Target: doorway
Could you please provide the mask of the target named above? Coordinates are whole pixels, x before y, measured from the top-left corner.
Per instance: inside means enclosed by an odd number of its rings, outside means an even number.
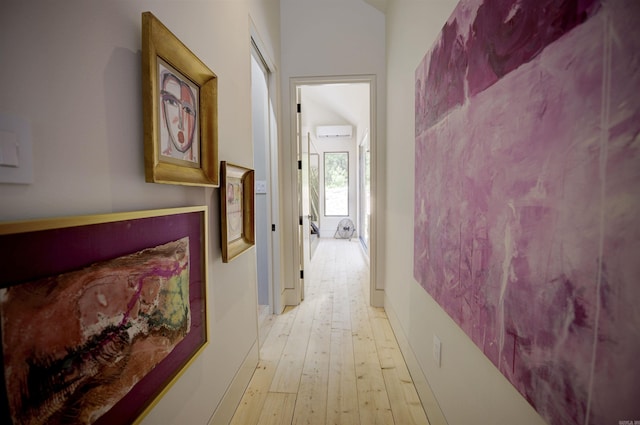
[[[274,103],[271,88],[274,83],[270,65],[261,52],[253,36],[251,42],[251,78],[252,130],[254,157],[255,183],[255,198],[254,202],[255,222],[257,286],[259,338],[261,344],[264,340],[263,330],[267,330],[263,325],[272,314],[279,314],[282,310],[283,304],[276,286],[280,279],[280,243],[279,232],[275,230],[279,225],[278,195],[278,165],[277,130]]]
[[[298,163],[297,195],[300,220],[298,230],[300,278],[298,292],[300,302],[304,297],[304,282],[311,270],[308,265],[312,258],[318,238],[331,238],[344,236],[338,230],[346,221],[354,230],[350,238],[359,240],[369,261],[370,289],[375,283],[374,255],[375,243],[372,224],[371,197],[375,190],[375,165],[372,160],[375,154],[375,78],[371,76],[301,79],[292,79],[291,88],[296,97],[295,120],[297,140],[295,144]]]

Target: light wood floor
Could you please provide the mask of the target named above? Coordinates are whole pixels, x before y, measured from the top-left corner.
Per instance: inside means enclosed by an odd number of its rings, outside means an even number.
[[[270,317],[267,327],[261,330],[267,335],[260,351],[260,361],[232,420],[231,425],[333,424],[337,425],[412,424],[429,424],[386,315],[383,309],[370,307],[368,301],[368,267],[357,241],[322,239],[312,261],[312,270],[306,272],[305,300],[297,307],[287,307],[282,315]]]

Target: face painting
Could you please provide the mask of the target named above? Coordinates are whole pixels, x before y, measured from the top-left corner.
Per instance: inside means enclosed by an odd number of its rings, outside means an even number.
[[[164,120],[171,142],[171,147],[182,153],[186,153],[191,148],[195,131],[196,123],[196,115],[195,96],[192,90],[188,85],[173,74],[166,72],[162,74],[162,86],[161,93],[163,116]]]

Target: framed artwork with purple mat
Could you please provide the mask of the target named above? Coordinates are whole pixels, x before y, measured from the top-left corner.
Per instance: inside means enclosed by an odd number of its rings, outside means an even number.
[[[204,348],[208,341],[206,311],[207,207],[182,208],[4,223],[0,224],[0,306],[3,383],[0,387],[1,423],[35,423],[124,424],[137,423],[180,374]]]

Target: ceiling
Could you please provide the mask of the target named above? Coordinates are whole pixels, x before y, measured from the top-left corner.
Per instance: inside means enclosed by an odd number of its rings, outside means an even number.
[[[369,4],[383,13],[386,13],[386,10],[388,1],[386,0],[364,0],[364,2]]]

